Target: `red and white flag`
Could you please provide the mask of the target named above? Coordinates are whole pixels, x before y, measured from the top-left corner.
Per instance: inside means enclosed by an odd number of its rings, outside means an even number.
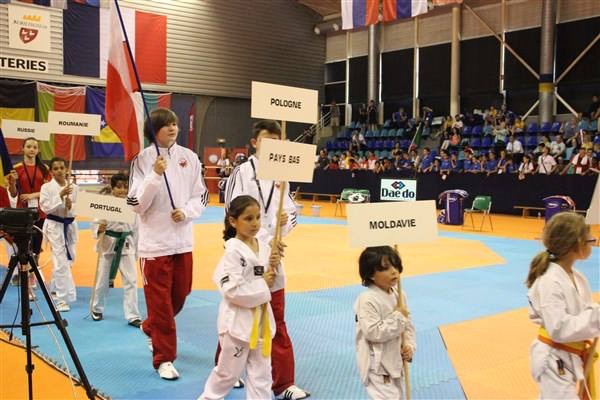
[[[124,147],[124,155],[126,160],[132,160],[142,149],[143,141],[142,137],[143,115],[143,106],[140,110],[140,95],[127,48],[127,44],[123,39],[123,35],[117,12],[116,6],[111,0],[110,15],[110,40],[107,70],[105,116],[106,122],[119,137]]]

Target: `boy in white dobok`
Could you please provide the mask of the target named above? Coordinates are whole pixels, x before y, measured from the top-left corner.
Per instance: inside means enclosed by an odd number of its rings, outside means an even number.
[[[99,321],[103,319],[106,298],[109,288],[109,281],[115,278],[117,272],[121,272],[123,291],[123,303],[124,315],[129,325],[138,328],[141,324],[141,317],[138,308],[137,283],[137,276],[135,267],[137,247],[137,230],[134,224],[110,221],[95,221],[92,225],[92,231],[94,238],[98,239],[96,249],[99,258],[95,289],[92,304],[91,316],[94,321]],[[128,191],[128,177],[122,174],[115,174],[111,179],[111,191],[113,196],[126,199]]]
[[[361,381],[365,387],[369,398],[385,400],[406,399],[404,380],[403,360],[410,361],[416,349],[415,332],[406,303],[406,297],[403,291],[401,302],[396,288],[403,268],[400,257],[394,249],[388,246],[366,248],[359,257],[359,270],[363,285],[369,289],[359,295],[354,306],[356,322],[356,347],[358,368]]]
[[[591,288],[585,276],[574,267],[575,261],[587,259],[591,254],[593,244],[598,240],[590,236],[590,228],[586,225],[583,217],[573,212],[562,212],[553,216],[544,227],[543,242],[546,250],[535,256],[531,263],[527,281],[530,319],[539,327],[538,336],[531,346],[531,372],[540,389],[540,399],[597,399],[598,393],[594,393],[593,374],[585,374],[585,365],[593,354],[590,344],[593,339],[600,337],[600,304],[593,302]]]
[[[50,244],[52,251],[53,270],[50,290],[55,293],[56,307],[57,311],[66,312],[70,310],[69,303],[76,302],[76,290],[71,271],[72,265],[74,261],[77,238],[77,226],[72,208],[75,201],[78,189],[77,185],[67,182],[66,175],[67,171],[65,159],[54,157],[49,164],[52,180],[42,185],[40,193],[40,208],[47,216],[43,226],[45,238]]]

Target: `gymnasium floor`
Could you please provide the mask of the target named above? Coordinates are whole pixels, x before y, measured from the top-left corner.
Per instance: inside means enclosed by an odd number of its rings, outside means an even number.
[[[544,220],[493,215],[494,232],[475,233],[456,227],[440,226],[440,238],[430,243],[398,247],[405,266],[403,282],[417,331],[418,348],[410,372],[413,399],[524,399],[537,397],[536,389],[528,371],[528,347],[535,335],[535,327],[527,321],[525,280],[530,258],[542,248],[537,239],[540,235]],[[121,289],[113,289],[109,294],[105,320],[95,323],[87,315],[96,257],[92,250],[93,243],[87,223],[82,222],[76,262],[73,270],[78,288],[78,301],[64,317],[69,321],[69,332],[90,382],[105,395],[117,399],[195,399],[201,392],[212,365],[217,338],[215,325],[219,295],[210,279],[222,251],[222,208],[214,204],[196,224],[195,274],[192,293],[177,320],[179,337],[177,367],[183,377],[171,383],[160,379],[151,367],[151,355],[140,332],[128,326],[122,316]],[[297,385],[310,390],[314,399],[352,399],[367,398],[357,376],[354,352],[354,320],[352,305],[361,290],[357,269],[358,250],[349,248],[344,219],[333,217],[333,204],[319,203],[322,207],[320,218],[304,216],[287,240],[286,270],[288,278],[286,317],[296,356]],[[24,398],[26,393],[23,353],[0,341],[0,399]],[[34,375],[35,398],[74,398],[65,378],[37,360]],[[31,335],[38,351],[64,366],[47,328],[36,327]],[[596,246],[590,259],[577,265],[586,274],[600,301],[600,251]],[[7,324],[14,319],[17,308],[17,290],[11,286],[0,307],[0,323]],[[35,322],[49,315],[44,302],[33,306]],[[243,390],[233,390],[228,399],[244,399]],[[50,271],[46,254],[41,260],[46,277]],[[310,213],[310,202],[304,202],[304,215]],[[140,310],[144,311],[143,295],[140,288]],[[80,387],[76,398],[86,398]],[[7,264],[5,255],[0,263]]]

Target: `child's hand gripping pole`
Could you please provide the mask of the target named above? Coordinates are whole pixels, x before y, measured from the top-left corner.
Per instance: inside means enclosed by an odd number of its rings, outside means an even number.
[[[410,390],[410,381],[408,360],[403,358],[403,368],[405,384],[405,389],[406,399],[409,400],[411,399]],[[405,305],[403,299],[401,283],[401,278],[399,275],[398,280],[397,288],[398,296],[398,307],[404,311],[406,310]],[[403,331],[402,336],[402,344],[405,340],[405,334]],[[397,253],[397,247],[395,244],[394,249]]]
[[[279,190],[279,201],[276,222],[276,227],[274,239],[272,244],[272,248],[277,248],[279,243],[281,240],[281,233],[282,231],[281,226],[282,224],[283,206],[286,187],[287,182],[281,180]],[[282,121],[281,126],[281,140],[286,140],[286,121]]]

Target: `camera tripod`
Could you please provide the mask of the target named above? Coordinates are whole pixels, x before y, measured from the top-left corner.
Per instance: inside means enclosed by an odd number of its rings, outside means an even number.
[[[33,400],[33,375],[34,365],[32,361],[31,327],[54,324],[60,332],[84,387],[88,398],[91,400],[95,399],[96,390],[92,388],[83,369],[66,329],[67,321],[62,319],[60,314],[55,308],[51,298],[44,284],[33,253],[29,249],[30,235],[20,234],[14,236],[14,241],[17,246],[18,252],[11,257],[7,274],[0,290],[0,305],[3,300],[14,270],[18,266],[19,275],[21,319],[21,323],[14,325],[0,325],[0,328],[16,328],[20,327],[26,342],[27,363],[25,369],[28,376],[28,399]],[[32,313],[29,304],[29,281],[28,276],[30,272],[34,274],[54,319],[48,321],[32,323],[30,322]]]

